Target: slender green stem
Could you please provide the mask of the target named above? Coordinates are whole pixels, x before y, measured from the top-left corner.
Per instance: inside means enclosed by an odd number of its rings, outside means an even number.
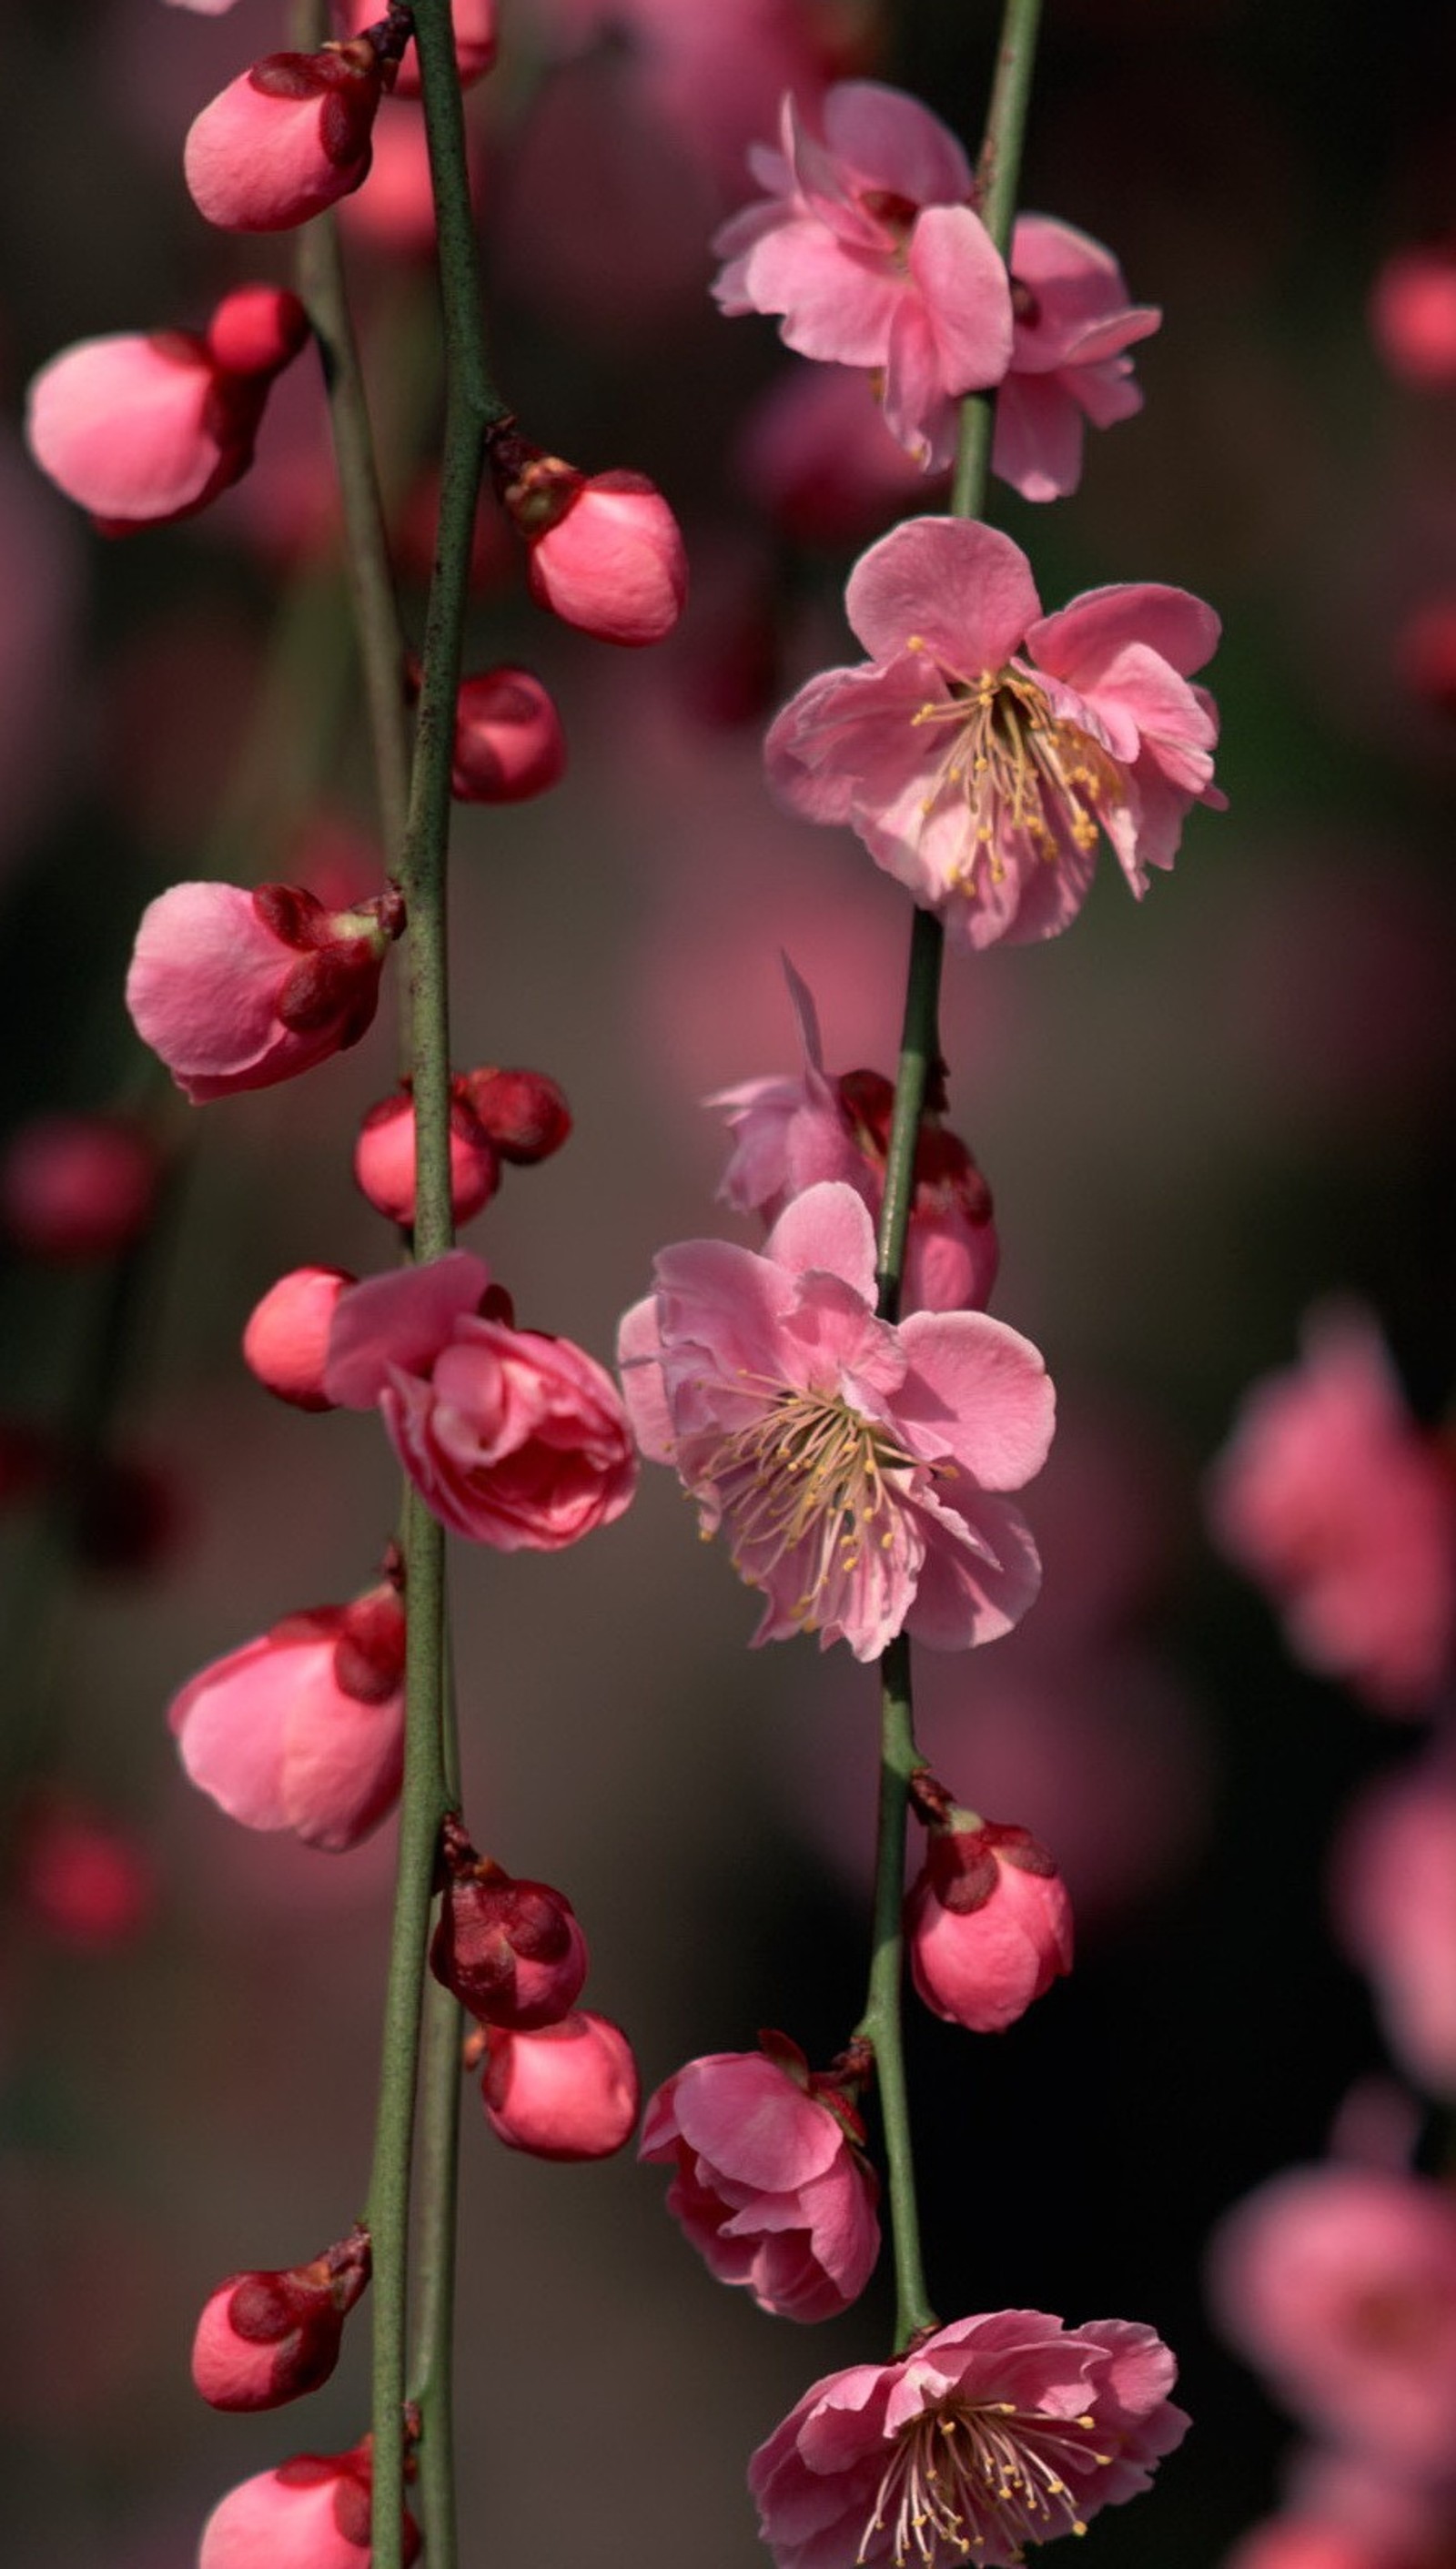
[[[405,837],[412,747],[406,697],[406,647],[389,553],[370,416],[346,286],[336,216],[326,212],[302,226],[296,257],[297,288],[308,312],[322,364],[346,531],[346,553],[372,741],[381,826],[390,864],[396,863]],[[302,46],[317,48],[329,30],[324,0],[300,0],[295,31]]]
[[[1009,252],[1042,0],[1006,0],[987,121],[978,166],[981,219],[1003,259]],[[978,518],[984,505],[994,425],[994,394],[970,394],[961,404],[957,453],[950,504],[952,515]]]
[[[448,0],[419,0],[415,23],[436,206],[445,326],[447,403],[437,553],[426,616],[420,698],[407,821],[396,875],[407,910],[408,1016],[416,1143],[415,1256],[425,1261],[453,1246],[449,1150],[450,1073],[446,902],[452,756],[474,521],[488,430],[509,415],[487,374],[458,74]],[[442,1530],[413,1493],[407,1519],[406,1741],[398,1884],[386,2001],[385,2047],[370,2207],[375,2282],[373,2393],[374,2487],[371,2569],[400,2569],[410,2190],[422,1995],[436,1853],[455,1758],[445,1686],[444,1539]],[[445,2011],[431,2003],[433,2053],[426,2117],[421,2259],[429,2336],[421,2352],[420,2485],[430,2569],[455,2569],[456,2549],[451,2461],[451,2332],[455,2214],[455,2093],[444,2094]]]
[[[896,2345],[902,2350],[917,2332],[934,2325],[923,2276],[902,2037],[903,1930],[905,1847],[910,1777],[919,1761],[914,1741],[910,1649],[904,1633],[893,1642],[881,1661],[882,1709],[878,1848],[869,1996],[859,2031],[873,2043],[888,2167],[897,2289]],[[878,1308],[886,1319],[898,1318],[913,1185],[914,1159],[926,1093],[939,1062],[938,1003],[944,932],[936,916],[916,909],[912,920],[904,1021],[878,1242]],[[979,165],[982,217],[1003,257],[1009,245],[1041,0],[1006,0],[992,93]],[[957,516],[976,517],[984,507],[994,417],[993,395],[971,395],[963,402],[950,510]]]

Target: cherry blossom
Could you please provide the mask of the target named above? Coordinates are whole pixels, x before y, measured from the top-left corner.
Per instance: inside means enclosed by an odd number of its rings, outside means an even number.
[[[995,1638],[1016,1623],[1035,1597],[1040,1567],[1022,1516],[997,1493],[1018,1488],[1040,1468],[1050,1441],[1054,1400],[1039,1353],[1026,1339],[980,1312],[919,1312],[895,1325],[875,1315],[875,1236],[863,1201],[848,1185],[813,1185],[779,1217],[761,1256],[722,1241],[690,1241],[658,1255],[653,1292],[624,1315],[617,1345],[632,1422],[645,1455],[673,1465],[696,1502],[705,1536],[725,1526],[738,1575],[766,1595],[755,1643],[813,1631],[823,1647],[843,1638],[860,1659],[875,1658],[902,1628],[935,1648],[955,1650]]]
[[[275,2407],[318,2387],[335,2371],[345,2318],[365,2290],[371,2269],[368,2233],[358,2228],[306,2265],[283,2271],[251,2271],[227,2277],[209,2296],[198,2319],[191,2356],[193,2386],[210,2405],[224,2410],[251,2410]]]
[[[296,1075],[357,1042],[374,1019],[383,959],[403,923],[403,908],[393,894],[341,914],[330,914],[309,892],[293,887],[267,884],[254,891],[205,881],[176,885],[148,906],[140,924],[126,986],[127,1005],[137,1029],[194,1104],[266,1086]]]
[[[926,517],[905,522],[864,555],[849,580],[846,611],[871,660],[814,677],[778,716],[765,743],[769,780],[789,807],[816,821],[851,825],[879,864],[944,919],[948,935],[970,948],[1057,934],[1079,912],[1090,888],[1099,831],[1107,836],[1136,898],[1146,892],[1149,866],[1171,867],[1191,804],[1223,804],[1211,778],[1218,719],[1208,691],[1188,681],[1216,647],[1220,626],[1211,608],[1181,589],[1145,583],[1101,588],[1044,617],[1026,558],[1008,537],[971,521]]]
[[[804,2323],[833,2317],[857,2300],[879,2258],[878,2183],[858,2144],[864,2132],[834,2081],[812,2077],[803,2053],[783,2035],[765,2035],[757,2052],[709,2055],[690,2061],[656,2091],[646,2107],[638,2156],[675,2167],[667,2205],[718,2281],[745,2287],[762,2310]]]
[[[1160,327],[1158,309],[1130,305],[1121,269],[1110,251],[1074,227],[1044,215],[1025,212],[1014,223],[1010,258],[1014,331],[1009,371],[997,392],[991,469],[1029,501],[1048,501],[1074,492],[1080,480],[1085,423],[1103,428],[1136,414],[1144,401],[1125,350]]]
[[[432,1510],[460,1535],[504,1551],[560,1549],[619,1517],[631,1500],[636,1474],[627,1418],[612,1380],[588,1354],[568,1340],[517,1328],[503,1317],[489,1316],[490,1271],[469,1253],[455,1252],[406,1271],[366,1280],[338,1297],[323,1385],[329,1399],[345,1407],[378,1409],[402,1463]]]
[[[1208,1496],[1213,1533],[1225,1552],[1268,1590],[1283,1615],[1289,1647],[1306,1665],[1348,1681],[1377,1711],[1419,1718],[1450,1669],[1456,1643],[1456,1480],[1442,1451],[1416,1428],[1373,1318],[1355,1303],[1317,1307],[1305,1322],[1299,1363],[1257,1383],[1244,1401],[1231,1438],[1215,1465]]]
[[[955,2569],[972,2556],[978,2569],[1005,2569],[1022,2558],[1022,2545],[1080,2531],[1101,2506],[1125,2501],[1148,2487],[1157,2462],[1179,2444],[1190,2420],[1168,2397],[1177,2374],[1172,2355],[1150,2328],[1113,2319],[1072,2327],[1040,2311],[1009,2311],[963,2319],[935,2332],[896,2363],[853,2367],[816,2383],[752,2459],[749,2476],[765,2539],[782,2569]]]
[[[957,140],[915,99],[876,82],[844,82],[828,90],[821,109],[822,134],[811,130],[790,95],[783,102],[779,150],[754,146],[749,164],[766,197],[729,219],[713,242],[724,263],[713,290],[721,309],[731,317],[753,311],[779,315],[781,337],[805,356],[883,374],[885,419],[895,438],[928,468],[944,466],[953,456],[957,397],[1001,382],[1012,353],[1012,305],[1007,271],[975,208],[971,169]]]

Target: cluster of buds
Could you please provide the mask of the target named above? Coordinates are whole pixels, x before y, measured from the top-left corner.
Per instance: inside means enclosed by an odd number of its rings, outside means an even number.
[[[451,1816],[442,1832],[443,1897],[430,1955],[431,1969],[480,2026],[465,2048],[468,2066],[484,2065],[482,2098],[491,2128],[510,2146],[549,2160],[583,2160],[609,2156],[623,2145],[636,2121],[639,2087],[631,2046],[621,2028],[593,2012],[575,2008],[587,1974],[587,1948],[574,1912],[564,1895],[543,1882],[513,1877],[492,1859],[480,1857],[458,1818]]]
[[[559,1149],[569,1135],[572,1119],[562,1090],[545,1073],[490,1066],[454,1075],[451,1086],[449,1125],[452,1214],[457,1227],[480,1213],[498,1192],[503,1160],[522,1166],[539,1164]],[[404,1079],[393,1094],[366,1111],[355,1148],[353,1173],[364,1196],[379,1213],[408,1229],[414,1223],[416,1195],[416,1126],[411,1081]]]

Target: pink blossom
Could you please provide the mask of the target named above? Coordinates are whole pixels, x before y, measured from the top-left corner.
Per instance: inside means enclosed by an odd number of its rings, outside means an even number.
[[[1011,355],[1013,317],[1006,269],[975,209],[971,170],[956,139],[915,99],[875,82],[846,82],[829,89],[821,108],[822,137],[803,123],[791,94],[783,102],[780,150],[754,146],[749,164],[766,196],[721,227],[713,246],[725,262],[713,290],[722,311],[732,316],[754,311],[779,315],[782,339],[808,357],[883,373],[885,418],[895,438],[928,468],[943,466],[953,455],[957,397],[1001,382]]]
[[[1346,1952],[1371,1981],[1382,2024],[1395,2057],[1424,2087],[1442,2096],[1456,2097],[1456,1775],[1449,1754],[1376,1782],[1362,1793],[1345,1820],[1333,1852],[1331,1889],[1336,1925]]]
[[[1331,2163],[1291,2170],[1266,2183],[1224,2218],[1211,2244],[1210,2282],[1215,2311],[1231,2344],[1267,2378],[1275,2395],[1307,2425],[1388,2469],[1426,2483],[1444,2482],[1451,2472],[1451,2420],[1456,2411],[1456,2206],[1446,2191],[1422,2176]]]
[[[270,385],[308,338],[306,317],[295,295],[271,286],[241,287],[218,305],[205,336],[180,331],[114,334],[78,342],[55,357],[34,377],[28,394],[26,436],[35,461],[68,497],[89,511],[107,534],[191,516],[248,471]]]
[[[16,1131],[0,1156],[0,1221],[13,1243],[27,1255],[57,1261],[87,1261],[114,1257],[136,1242],[152,1219],[162,1179],[162,1160],[156,1144],[143,1126],[117,1115],[55,1112],[31,1117]]]
[[[194,202],[206,219],[223,228],[257,233],[289,228],[310,218],[362,184],[370,167],[372,128],[385,84],[383,68],[371,44],[361,41],[312,53],[280,52],[258,59],[204,108],[189,127],[183,151],[183,175]]]
[[[790,808],[818,821],[851,825],[879,864],[944,919],[949,936],[970,947],[1051,936],[1076,917],[1090,889],[1099,829],[1108,837],[1136,897],[1146,892],[1148,866],[1171,867],[1191,803],[1223,803],[1211,780],[1217,721],[1211,697],[1187,678],[1215,649],[1220,626],[1211,609],[1181,589],[1144,583],[1099,588],[1044,617],[1024,554],[1006,536],[973,522],[927,517],[905,522],[861,558],[847,586],[847,614],[872,659],[814,677],[775,720],[765,746],[770,783]]]
[[[627,2037],[617,2025],[589,2011],[574,2011],[559,2020],[526,2032],[492,2025],[486,2028],[487,2063],[482,2091],[488,2122],[507,2145],[543,2158],[567,2161],[595,2159],[613,2154],[626,2141],[637,2119],[639,2091],[635,2061]]]
[[[566,764],[566,744],[559,717],[547,689],[530,671],[514,666],[501,666],[464,679],[458,694],[452,784],[453,795],[466,802],[494,803],[523,801],[546,791],[559,781]]]
[[[175,885],[150,905],[141,920],[127,983],[127,1004],[138,1030],[193,1103],[276,1084],[357,1043],[374,1018],[383,959],[403,923],[403,910],[392,894],[342,914],[329,914],[312,895],[296,887],[265,885],[253,891],[211,882]]]
[[[813,1185],[780,1216],[760,1256],[724,1242],[692,1241],[658,1255],[654,1292],[624,1315],[617,1344],[634,1430],[647,1457],[672,1464],[697,1503],[705,1536],[727,1525],[734,1568],[766,1597],[755,1643],[817,1631],[822,1648],[842,1638],[862,1660],[877,1656],[903,1628],[935,1649],[962,1649],[1008,1631],[1035,1598],[1040,1568],[1022,1516],[996,1493],[1022,1486],[1046,1458],[1054,1403],[1040,1355],[1026,1339],[980,1312],[917,1312],[896,1325],[875,1316],[875,1236],[862,1199],[843,1183]]]
[[[550,1885],[511,1876],[501,1865],[478,1855],[457,1818],[445,1821],[442,1850],[447,1879],[429,1959],[432,1972],[480,2021],[528,2032],[561,2020],[572,2010],[584,1984],[588,1961],[585,1940],[570,1902]]]
[[[1391,253],[1382,264],[1370,296],[1369,321],[1377,349],[1395,376],[1419,390],[1443,389],[1456,383],[1456,240],[1446,238],[1406,246]]]
[[[498,0],[452,0],[451,13],[457,66],[462,87],[471,87],[487,74],[494,63],[498,49]],[[343,0],[341,20],[344,34],[356,38],[384,15],[383,0]],[[407,45],[398,70],[394,92],[398,97],[413,99],[421,96],[421,82],[416,48],[413,41]]]
[[[346,1607],[325,1607],[296,1614],[197,1672],[175,1697],[168,1717],[190,1780],[244,1826],[265,1831],[287,1829],[309,1844],[333,1852],[348,1850],[379,1825],[397,1799],[403,1762],[404,1614],[392,1589],[382,1585]]]
[[[1143,395],[1133,379],[1128,347],[1158,329],[1162,315],[1156,308],[1131,306],[1120,267],[1110,252],[1086,234],[1048,216],[1026,213],[1015,220],[1010,257],[1014,330],[1009,372],[996,394],[992,470],[1030,501],[1046,501],[1075,492],[1080,479],[1085,421],[1104,428],[1141,410]]]
[[[529,547],[528,582],[536,601],[572,626],[619,645],[639,648],[663,639],[674,627],[686,600],[689,573],[681,532],[666,499],[646,477],[634,472],[614,470],[588,477],[560,459],[502,440],[494,460],[503,503]]]
[[[1180,2442],[1190,2420],[1168,2397],[1177,2374],[1172,2355],[1150,2328],[1114,2319],[1072,2328],[1040,2311],[1009,2311],[963,2319],[931,2335],[898,2363],[856,2366],[817,2382],[751,2460],[749,2475],[764,2538],[782,2569],[950,2569],[973,2555],[978,2569],[1001,2569],[1022,2559],[1022,2545],[1079,2531],[1103,2505],[1125,2501],[1149,2486],[1156,2463]]]
[[[414,1223],[416,1206],[416,1138],[414,1104],[408,1081],[392,1095],[366,1110],[355,1146],[353,1165],[355,1180],[371,1205],[385,1217],[406,1228]],[[453,1079],[449,1113],[449,1152],[453,1219],[457,1225],[474,1218],[493,1198],[500,1184],[500,1162],[494,1145],[472,1109],[463,1079]]]
[[[709,1097],[706,1104],[725,1111],[735,1145],[718,1191],[721,1201],[772,1224],[795,1197],[816,1181],[841,1180],[857,1189],[876,1224],[882,1207],[894,1096],[893,1082],[871,1069],[830,1077],[825,1070],[817,1014],[810,990],[785,957],[784,966],[805,1059],[798,1077],[749,1080]],[[989,1298],[1000,1259],[989,1191],[965,1146],[932,1109],[922,1119],[914,1160],[915,1183],[906,1250],[903,1308],[982,1307]]]
[[[759,2052],[709,2055],[691,2061],[657,2090],[646,2107],[638,2157],[675,2167],[667,2205],[718,2281],[745,2287],[764,2311],[806,2323],[833,2317],[859,2299],[879,2256],[878,2183],[857,2142],[864,2140],[858,2117],[832,2079],[812,2076],[803,2053],[783,2035],[765,2035]]]
[[[291,2270],[240,2273],[227,2278],[211,2292],[199,2317],[192,2348],[191,2369],[194,2387],[211,2406],[230,2411],[272,2408],[315,2389],[334,2373],[341,2345],[343,2321],[363,2293],[370,2275],[370,2244],[367,2232],[358,2228],[307,2264]]]
[[[906,1933],[914,1985],[923,2002],[942,2018],[982,2033],[1003,2031],[1072,1965],[1072,1907],[1052,1856],[1030,1832],[1019,1826],[986,1821],[939,1795],[940,1815],[931,1823],[925,1861],[907,1899]]]
[[[369,2569],[372,2484],[369,2439],[349,2452],[335,2455],[301,2454],[238,2485],[223,2498],[205,2522],[197,2558],[197,2569]],[[406,2507],[402,2516],[402,2557],[408,2569],[420,2552],[419,2529]]]
[[[559,1549],[619,1517],[630,1502],[637,1477],[627,1418],[610,1376],[573,1342],[515,1327],[488,1312],[489,1269],[465,1252],[456,1252],[406,1271],[367,1280],[341,1295],[333,1321],[324,1384],[328,1397],[346,1408],[377,1407],[402,1462],[431,1509],[455,1532],[505,1551]]]
[[[349,1272],[331,1268],[307,1267],[288,1272],[258,1300],[245,1326],[241,1342],[244,1361],[257,1380],[276,1396],[304,1410],[321,1411],[333,1407],[322,1387],[329,1332],[340,1293],[357,1281]]]
[[[1377,1711],[1418,1717],[1449,1672],[1456,1639],[1456,1485],[1441,1450],[1414,1426],[1374,1320],[1354,1303],[1317,1308],[1304,1323],[1300,1362],[1258,1383],[1248,1395],[1209,1484],[1209,1513],[1215,1538],[1233,1561],[1263,1585],[1282,1612],[1289,1648],[1305,1664],[1350,1683]]]

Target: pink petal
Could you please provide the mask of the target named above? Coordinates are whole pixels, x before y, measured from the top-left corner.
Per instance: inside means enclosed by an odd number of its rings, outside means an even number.
[[[927,516],[903,522],[862,556],[848,583],[845,606],[853,628],[877,662],[891,661],[917,637],[926,651],[951,673],[972,678],[1001,666],[1019,646],[1041,609],[1025,555],[1007,536],[974,522]]]
[[[1187,677],[1205,664],[1217,647],[1222,629],[1219,617],[1205,602],[1183,589],[1157,583],[1112,584],[1084,593],[1061,610],[1026,626],[1026,646],[1039,665],[1087,691],[1111,658],[1131,642],[1146,645],[1159,654],[1178,674]]]
[[[816,218],[794,218],[779,225],[750,248],[742,263],[742,284],[755,310],[782,315],[781,335],[787,345],[810,357],[855,366],[875,367],[885,363],[895,316],[906,297],[906,286],[883,251],[844,244]]]
[[[947,390],[927,308],[918,296],[905,295],[895,312],[887,346],[882,404],[886,427],[899,444],[927,472],[943,464],[947,433],[953,442],[955,411]]]
[[[954,396],[1000,383],[1012,358],[1012,312],[1009,282],[1005,268],[980,218],[965,205],[934,206],[917,217],[910,236],[909,266],[926,311],[944,390]]]
[[[801,2090],[785,2072],[761,2054],[721,2055],[686,2065],[675,2081],[674,2102],[679,2129],[690,2148],[714,2164],[730,2170],[735,2183],[771,2194],[787,2194],[832,2166],[845,2147],[844,2133],[832,2113]]]
[[[660,1365],[661,1342],[655,1294],[647,1296],[627,1310],[619,1323],[616,1352],[624,1401],[640,1451],[650,1460],[670,1464],[675,1450],[675,1432]]]
[[[323,1384],[328,1398],[337,1405],[361,1409],[375,1406],[394,1373],[424,1374],[451,1339],[457,1319],[477,1311],[490,1281],[490,1269],[470,1252],[454,1251],[421,1266],[366,1280],[339,1295],[330,1330]]]
[[[264,1643],[238,1664],[219,1663],[220,1672],[211,1683],[203,1682],[178,1724],[180,1754],[187,1777],[234,1819],[259,1831],[287,1828],[291,1820],[283,1783],[286,1735],[300,1697],[322,1702],[335,1698],[332,1639],[286,1649]]]
[[[127,1005],[140,1034],[178,1076],[230,1077],[261,1059],[279,1030],[274,1003],[293,956],[258,917],[249,892],[221,883],[184,883],[173,887],[148,906],[140,924],[126,986]]]
[[[874,1229],[864,1202],[856,1191],[844,1183],[825,1183],[813,1187],[793,1201],[779,1218],[765,1244],[764,1256],[795,1275],[818,1270],[841,1279],[873,1309],[875,1298],[876,1246]]]
[[[905,1630],[933,1650],[960,1650],[994,1640],[1013,1628],[1034,1602],[1040,1586],[1040,1561],[1025,1521],[1010,1502],[965,1492],[959,1502],[964,1521],[976,1543],[993,1556],[986,1562],[945,1533],[937,1538],[932,1526],[912,1605],[905,1620]]]
[[[857,177],[874,187],[904,196],[914,204],[957,203],[970,193],[972,179],[966,156],[951,132],[912,96],[883,84],[868,81],[836,83],[827,93],[822,116],[829,151],[852,167]]]
[[[934,1439],[940,1452],[952,1454],[983,1489],[1017,1490],[1040,1469],[1049,1450],[1055,1419],[1055,1394],[1040,1353],[1030,1340],[982,1312],[912,1312],[901,1325],[900,1335],[910,1369],[897,1400],[897,1418],[925,1424],[919,1450],[928,1452]]]
[[[1000,387],[996,399],[992,456],[992,472],[1029,501],[1041,503],[1072,494],[1080,481],[1084,440],[1084,421],[1081,409],[1056,376],[1010,374]]]

